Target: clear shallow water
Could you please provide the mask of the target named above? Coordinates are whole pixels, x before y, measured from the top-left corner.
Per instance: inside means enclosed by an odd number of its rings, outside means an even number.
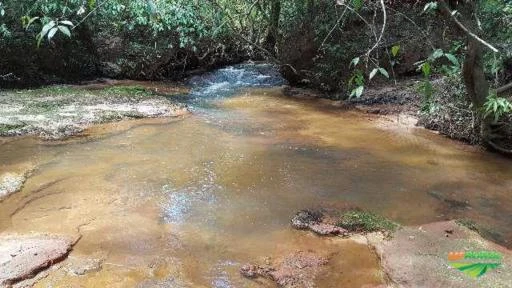
[[[0,204],[0,231],[7,233],[45,232],[83,235],[67,261],[94,258],[103,259],[103,269],[81,277],[69,276],[65,269],[56,270],[38,284],[42,287],[135,287],[260,287],[270,287],[240,278],[238,268],[247,262],[264,263],[267,256],[275,260],[297,250],[312,250],[333,257],[328,270],[317,282],[319,287],[358,287],[382,283],[377,260],[368,248],[346,240],[318,238],[307,233],[290,229],[288,220],[299,209],[320,207],[338,207],[349,203],[384,215],[406,225],[458,218],[472,218],[496,231],[494,237],[507,246],[512,235],[512,162],[451,141],[420,129],[405,129],[371,116],[339,110],[322,102],[285,98],[278,86],[282,81],[269,66],[246,65],[223,69],[191,80],[192,91],[186,100],[195,113],[182,119],[161,119],[128,121],[95,127],[88,131],[88,136],[59,143],[45,143],[31,138],[9,139],[0,146],[0,173],[36,167],[23,190]]]

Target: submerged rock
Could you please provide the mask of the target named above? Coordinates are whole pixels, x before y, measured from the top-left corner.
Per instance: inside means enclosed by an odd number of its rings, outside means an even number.
[[[292,218],[291,223],[292,227],[302,230],[308,230],[312,231],[317,234],[322,235],[345,235],[349,232],[347,230],[340,227],[336,226],[336,224],[329,221],[329,217],[325,217],[325,216],[321,211],[305,210],[300,211]]]
[[[470,208],[469,201],[465,200],[458,200],[453,198],[455,197],[447,195],[437,191],[429,191],[428,194],[434,198],[445,203],[445,204],[449,206],[450,209],[457,209],[459,210],[466,209]]]
[[[292,288],[304,288],[315,287],[314,282],[315,279],[320,272],[322,267],[328,264],[328,259],[309,251],[298,251],[288,255],[274,266],[266,265],[262,266],[249,264],[243,266],[240,270],[242,276],[253,279],[261,277],[274,281],[279,287]]]
[[[85,275],[89,273],[99,272],[102,268],[104,259],[89,259],[76,258],[72,259],[68,259],[71,260],[65,268],[67,271],[69,275],[76,276],[81,276]]]
[[[0,176],[0,201],[12,194],[17,192],[21,189],[23,185],[26,180],[26,176],[24,175],[19,174],[15,173],[6,173]]]
[[[8,287],[21,281],[34,277],[41,271],[64,259],[71,250],[76,241],[74,241],[70,238],[58,236],[40,235],[9,235],[5,236],[0,236],[0,287]]]

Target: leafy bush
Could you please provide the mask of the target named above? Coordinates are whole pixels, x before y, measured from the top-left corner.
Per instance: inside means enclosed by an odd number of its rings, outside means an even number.
[[[501,119],[508,114],[512,112],[512,103],[507,99],[502,97],[498,97],[495,93],[491,93],[488,97],[483,107],[484,111],[484,117],[492,117],[494,122],[498,122]]]

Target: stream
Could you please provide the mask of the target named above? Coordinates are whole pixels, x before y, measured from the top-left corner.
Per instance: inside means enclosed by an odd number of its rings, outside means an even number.
[[[378,213],[403,225],[414,225],[450,219],[472,219],[487,229],[488,237],[505,246],[512,247],[512,161],[445,138],[420,128],[405,127],[381,120],[378,116],[339,109],[326,101],[297,99],[283,96],[283,81],[274,67],[264,64],[241,64],[189,79],[190,93],[176,98],[190,106],[192,114],[176,119],[141,119],[101,125],[89,129],[84,136],[57,142],[45,142],[31,137],[11,138],[0,145],[0,172],[36,167],[22,190],[0,203],[0,231],[7,233],[50,233],[82,236],[68,258],[37,283],[37,287],[274,287],[271,283],[248,280],[239,275],[240,266],[247,263],[263,263],[269,258],[278,258],[298,250],[313,250],[336,255],[325,273],[315,280],[318,287],[359,287],[383,284],[385,278],[380,272],[378,260],[369,247],[348,240],[320,238],[307,232],[293,230],[289,224],[292,216],[301,209],[324,207],[337,208],[349,204]],[[79,276],[70,273],[72,265],[83,265],[93,258],[102,264]]]

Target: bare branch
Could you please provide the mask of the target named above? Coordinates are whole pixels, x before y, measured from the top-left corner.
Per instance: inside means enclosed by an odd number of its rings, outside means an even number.
[[[343,18],[347,10],[348,6],[346,6],[341,15],[338,19],[335,24],[324,39],[318,49],[319,50],[321,49],[327,40],[334,31],[339,24]]]
[[[382,40],[383,36],[384,35],[387,23],[387,14],[386,7],[384,1],[385,0],[380,0],[381,5],[383,13],[383,25],[381,31],[381,32],[376,42],[372,48],[367,51],[366,55],[369,57],[370,53],[377,48]]]
[[[446,12],[461,30],[462,30],[471,37],[473,38],[496,53],[499,53],[499,50],[484,40],[479,37],[468,29],[464,24],[459,21],[453,12],[449,8],[444,0],[440,1],[442,9]]]
[[[512,82],[510,83],[509,83],[503,86],[496,89],[496,93],[499,94],[503,93],[507,91],[512,88]]]

